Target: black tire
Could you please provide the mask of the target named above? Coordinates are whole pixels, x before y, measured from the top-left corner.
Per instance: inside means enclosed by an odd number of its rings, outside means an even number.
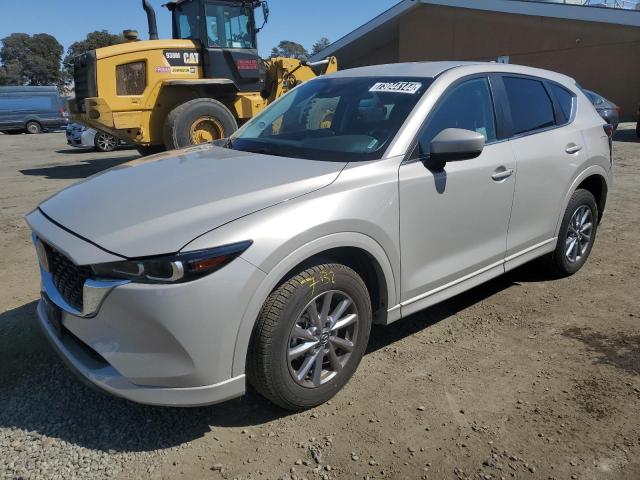
[[[565,277],[573,275],[581,269],[587,260],[595,242],[598,225],[598,207],[595,199],[592,193],[586,190],[578,189],[571,197],[563,218],[558,238],[558,242],[555,251],[550,254],[546,259],[547,265],[554,274],[560,277]],[[577,215],[579,210],[583,211],[586,207],[590,212],[590,222],[591,226],[588,232],[589,240],[578,259],[577,255],[581,250],[583,243],[577,242],[574,248],[569,255],[568,250],[571,245],[576,230],[572,223],[572,219]],[[576,258],[573,262],[570,257],[576,252]],[[580,236],[584,241],[585,237]]]
[[[640,140],[640,119],[637,123],[636,128],[636,134],[637,138],[639,138]]]
[[[103,152],[110,152],[115,151],[117,147],[119,142],[117,138],[107,133],[103,132],[96,132],[94,139],[94,146],[96,151]]]
[[[145,156],[153,155],[165,151],[165,150],[164,146],[160,146],[154,145],[152,146],[137,146],[136,149],[140,155],[144,157]]]
[[[299,411],[318,406],[333,397],[351,378],[364,354],[368,343],[372,320],[371,305],[369,293],[363,281],[355,271],[341,264],[322,264],[310,268],[289,278],[269,296],[262,309],[252,335],[247,364],[247,372],[249,383],[262,395],[277,405],[288,410]],[[352,301],[358,320],[352,327],[353,349],[344,361],[344,365],[337,371],[333,371],[325,383],[307,388],[294,379],[294,374],[290,369],[288,354],[293,328],[305,312],[306,306],[320,296],[331,291],[336,302],[346,294]],[[334,345],[323,333],[324,342],[313,350],[327,352]],[[328,353],[323,353],[326,363],[327,369],[332,368]]]
[[[236,131],[238,127],[236,119],[230,110],[223,104],[216,100],[208,98],[198,98],[184,103],[174,108],[168,115],[164,125],[164,141],[167,149],[175,149],[188,147],[200,143],[207,143],[194,141],[191,135],[191,128],[198,121],[205,123],[215,130],[211,140],[226,138]]]
[[[26,125],[26,129],[27,133],[32,134],[38,134],[42,133],[42,128],[40,124],[36,121],[28,121]]]

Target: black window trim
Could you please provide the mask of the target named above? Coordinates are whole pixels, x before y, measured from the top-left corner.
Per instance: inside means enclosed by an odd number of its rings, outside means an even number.
[[[564,127],[574,122],[576,117],[577,103],[575,93],[561,84],[545,78],[532,75],[505,72],[499,73],[500,79],[500,88],[503,101],[501,102],[504,106],[506,122],[506,127],[509,133],[508,138],[510,140],[518,139]],[[513,134],[513,124],[511,108],[506,91],[506,88],[502,79],[507,77],[512,78],[518,78],[539,81],[543,86],[551,101],[554,114],[554,125],[517,134]],[[570,120],[563,123],[559,123],[558,118],[564,118],[564,114],[549,84],[555,84],[563,88],[571,93],[573,97],[572,116]]]
[[[486,143],[485,146],[489,146],[509,140],[507,133],[510,133],[504,128],[507,124],[504,115],[505,113],[501,105],[496,101],[497,93],[494,83],[499,75],[489,72],[482,72],[468,75],[460,78],[451,83],[440,96],[423,121],[418,131],[414,137],[401,164],[402,165],[426,160],[424,158],[414,157],[414,152],[418,146],[420,138],[426,129],[433,116],[452,91],[460,85],[465,82],[479,78],[483,78],[488,81],[495,122],[496,122],[496,140]],[[424,95],[428,95],[427,91]]]
[[[550,80],[546,80],[546,85],[554,103],[554,108],[558,109],[560,114],[565,119],[565,123],[556,123],[556,127],[563,127],[567,125],[571,124],[575,121],[577,110],[577,94],[565,86],[557,82]],[[568,92],[571,96],[571,113],[570,118],[566,119],[563,111],[559,101],[554,92],[552,86],[555,86],[564,90]]]

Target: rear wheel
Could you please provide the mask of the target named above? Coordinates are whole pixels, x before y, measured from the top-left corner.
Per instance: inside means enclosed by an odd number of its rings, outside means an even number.
[[[553,271],[560,276],[569,276],[579,271],[586,262],[594,243],[598,225],[598,209],[596,201],[592,193],[586,190],[580,189],[573,194],[564,215],[555,251],[547,257],[547,262]]]
[[[325,264],[312,267],[286,281],[270,295],[264,305],[253,333],[247,367],[249,381],[258,392],[279,406],[291,410],[304,410],[321,404],[333,397],[348,381],[355,371],[364,353],[368,342],[372,320],[370,297],[364,282],[355,271],[341,264]]]
[[[113,136],[109,134],[102,132],[97,132],[94,138],[94,145],[96,150],[102,152],[112,152],[117,148],[118,144],[118,140]]]
[[[208,98],[198,98],[184,103],[173,109],[166,119],[164,127],[164,141],[167,149],[176,149],[210,142],[230,136],[238,127],[236,119],[229,109],[219,101]]]
[[[42,132],[42,128],[40,124],[35,121],[31,121],[26,124],[26,129],[29,134],[38,134]]]

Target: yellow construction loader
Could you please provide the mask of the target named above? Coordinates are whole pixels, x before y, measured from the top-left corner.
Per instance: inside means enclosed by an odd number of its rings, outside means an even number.
[[[243,123],[293,87],[314,77],[337,71],[337,60],[332,57],[313,64],[291,58],[274,58],[264,61],[257,53],[257,33],[262,27],[256,27],[255,10],[261,6],[265,25],[269,15],[267,2],[260,0],[176,0],[165,5],[172,13],[173,39],[159,40],[154,10],[146,0],[141,3],[147,14],[150,41],[139,41],[135,31],[124,31],[128,42],[91,51],[76,57],[74,63],[75,98],[70,101],[69,110],[73,120],[113,135],[136,146],[143,154],[208,142],[227,137]]]

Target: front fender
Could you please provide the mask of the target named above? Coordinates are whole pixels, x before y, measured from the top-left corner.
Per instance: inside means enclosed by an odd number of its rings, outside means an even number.
[[[357,232],[344,232],[329,235],[316,239],[303,245],[289,254],[274,265],[262,282],[247,305],[238,330],[234,352],[232,371],[233,376],[245,373],[245,365],[251,334],[261,308],[269,295],[288,272],[305,260],[317,254],[330,249],[342,247],[355,247],[366,251],[376,259],[383,271],[388,293],[388,305],[397,305],[397,299],[395,285],[395,280],[391,263],[383,248],[371,237]]]

